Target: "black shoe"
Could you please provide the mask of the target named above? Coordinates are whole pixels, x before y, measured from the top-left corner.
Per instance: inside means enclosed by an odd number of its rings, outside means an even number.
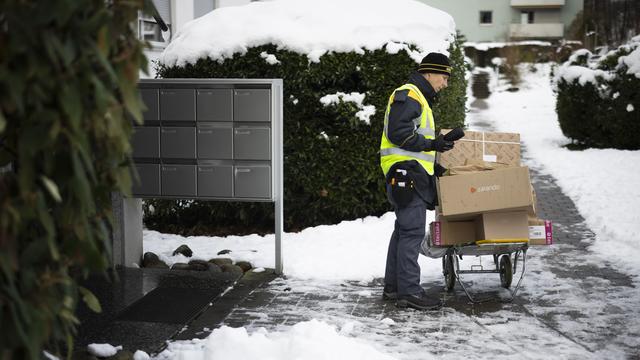
[[[439,309],[442,305],[442,301],[436,298],[430,297],[423,293],[417,293],[419,294],[406,295],[400,296],[397,301],[396,306],[400,308],[405,308],[410,307],[419,310],[434,310]]]
[[[383,300],[395,300],[398,298],[397,293],[397,292],[393,287],[389,285],[385,285],[384,289],[383,290],[383,296],[382,294]]]

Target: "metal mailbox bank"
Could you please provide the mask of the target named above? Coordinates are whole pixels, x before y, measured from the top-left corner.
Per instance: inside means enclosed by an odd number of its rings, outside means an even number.
[[[276,273],[282,273],[281,243],[282,235],[282,161],[282,79],[146,79],[139,82],[140,93],[147,110],[143,113],[144,124],[135,127],[132,140],[133,157],[139,180],[132,189],[133,199],[114,199],[114,212],[121,225],[114,233],[114,263],[127,266],[139,261],[142,254],[141,198],[192,199],[222,201],[266,201],[275,203]],[[139,216],[130,216],[139,209]],[[134,229],[139,224],[140,230]]]

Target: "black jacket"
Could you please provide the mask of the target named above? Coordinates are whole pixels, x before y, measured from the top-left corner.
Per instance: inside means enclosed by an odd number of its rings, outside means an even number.
[[[395,145],[403,149],[414,152],[434,150],[432,141],[415,132],[419,126],[419,121],[422,111],[422,106],[418,101],[408,96],[408,90],[397,91],[390,109],[387,127],[387,138]],[[416,183],[416,190],[420,197],[427,203],[427,207],[432,210],[437,203],[437,196],[434,177],[429,175],[423,167],[415,160],[397,162],[391,168],[388,175],[399,168],[407,170]],[[415,85],[425,97],[432,108],[435,103],[436,92],[426,79],[419,72],[413,72],[407,83]]]

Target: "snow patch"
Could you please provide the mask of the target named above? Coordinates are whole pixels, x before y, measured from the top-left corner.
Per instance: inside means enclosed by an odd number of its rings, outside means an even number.
[[[137,350],[134,354],[133,356],[133,360],[149,360],[150,358],[150,356],[145,352],[141,350]]]
[[[266,53],[267,52],[262,52],[260,55],[268,64],[273,65],[279,64],[280,62],[276,57],[275,55]]]
[[[528,45],[545,46],[552,46],[551,42],[541,41],[537,41],[533,40],[531,41],[504,42],[466,42],[462,45],[465,47],[472,47],[480,51],[486,51],[490,49],[497,48],[502,48],[506,46],[524,46]]]
[[[324,322],[313,319],[309,321],[300,322],[285,330],[269,332],[264,328],[259,328],[251,333],[244,328],[233,328],[225,326],[214,330],[206,339],[194,339],[189,341],[173,342],[169,343],[167,349],[160,353],[156,359],[182,359],[186,360],[207,359],[296,359],[315,360],[338,359],[365,360],[391,360],[395,358],[381,352],[365,341],[341,334],[332,326]]]
[[[356,117],[367,124],[370,124],[370,117],[376,113],[375,106],[371,105],[364,105],[365,94],[354,92],[347,94],[342,92],[338,92],[334,94],[329,94],[322,97],[320,101],[324,106],[328,106],[333,104],[337,104],[341,102],[352,102],[356,104],[360,111],[356,112]]]
[[[121,346],[117,346],[115,347],[109,344],[100,344],[94,343],[87,346],[87,351],[91,354],[98,357],[107,357],[115,355],[119,351],[124,348]]]

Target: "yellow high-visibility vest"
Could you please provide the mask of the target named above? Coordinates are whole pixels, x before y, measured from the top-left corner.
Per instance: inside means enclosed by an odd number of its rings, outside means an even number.
[[[416,100],[421,104],[422,112],[419,118],[414,119],[414,123],[420,124],[416,132],[428,139],[435,139],[435,126],[432,111],[426,99],[416,86],[412,84],[406,84],[394,90],[390,97],[386,110],[384,120],[384,128],[380,148],[380,163],[385,177],[392,165],[400,161],[415,160],[426,170],[428,174],[433,175],[434,171],[435,151],[431,151],[413,152],[402,149],[389,141],[387,134],[390,109],[397,91],[405,90],[409,90],[408,96]]]

